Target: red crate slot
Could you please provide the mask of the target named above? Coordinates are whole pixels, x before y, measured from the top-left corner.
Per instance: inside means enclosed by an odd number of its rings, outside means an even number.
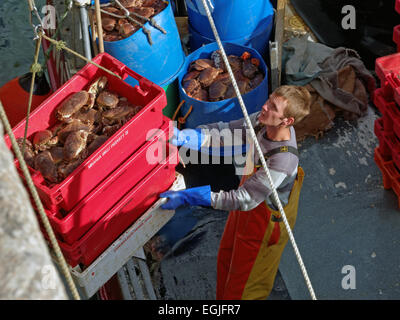
[[[383,185],[384,189],[390,189],[392,186],[392,182],[391,178],[384,167],[388,164],[392,164],[393,162],[392,160],[386,161],[380,152],[378,148],[376,148],[374,154],[374,158],[375,162],[380,170],[382,174],[383,178]]]
[[[400,53],[396,53],[391,55],[381,57],[376,59],[375,64],[375,71],[381,82],[381,86],[383,87],[385,83],[386,79],[385,80],[386,75],[390,73],[391,72],[396,73],[400,73]]]
[[[383,95],[386,101],[390,101],[390,102],[394,101],[399,104],[400,98],[399,100],[400,86],[400,73],[397,74],[393,73],[388,73],[385,78],[385,83],[383,89]]]
[[[395,106],[390,108],[388,114],[388,118],[389,116],[392,122],[392,130],[397,139],[400,139],[400,112],[399,108],[395,105]],[[388,133],[390,133],[389,131]]]
[[[397,51],[400,52],[400,25],[398,25],[394,27],[393,34],[393,40],[397,45]]]
[[[110,210],[81,238],[71,246],[60,241],[59,242],[61,249],[68,263],[73,267],[80,263],[86,266],[90,265],[95,259],[153,204],[159,199],[159,194],[169,189],[175,180],[175,168],[178,162],[178,150],[169,144],[169,155],[166,161],[159,165],[138,184],[131,190]]]
[[[400,0],[396,0],[395,6],[395,10],[400,14]]]
[[[391,157],[391,151],[388,146],[384,138],[384,134],[385,134],[383,127],[383,118],[380,118],[375,120],[374,125],[374,132],[378,139],[379,143],[379,144],[378,148],[381,155],[386,159],[390,159]]]
[[[375,105],[381,113],[383,118],[383,122],[384,130],[390,133],[393,129],[393,122],[392,117],[389,111],[397,107],[394,101],[387,101],[384,96],[384,92],[383,88],[379,88],[374,91],[373,97],[373,101]]]
[[[392,133],[385,133],[384,135],[384,139],[390,151],[390,156],[393,157],[393,154],[400,151],[400,140]]]
[[[168,140],[173,135],[172,125],[172,121],[165,117],[165,121],[161,129],[149,141],[130,157],[118,168],[112,173],[77,204],[70,212],[63,216],[61,212],[53,212],[46,210],[47,215],[56,233],[58,233],[58,238],[68,244],[72,244],[82,236],[86,232],[119,200],[143,178],[162,161],[165,160]]]
[[[68,212],[86,195],[107,176],[112,172],[136,150],[145,143],[147,134],[151,129],[160,127],[163,122],[162,110],[166,104],[166,96],[163,89],[137,74],[108,54],[104,53],[95,57],[93,61],[119,75],[125,80],[129,75],[140,81],[138,86],[132,87],[125,82],[103,71],[92,64],[88,64],[76,74],[50,97],[46,100],[30,115],[27,135],[29,139],[36,131],[48,129],[56,123],[55,110],[58,105],[73,93],[86,89],[94,81],[99,77],[105,75],[108,79],[109,89],[128,99],[131,103],[142,106],[141,110],[112,136],[65,179],[60,183],[52,186],[48,186],[39,172],[31,169],[32,177],[41,199],[47,208],[54,211],[62,209]],[[17,138],[24,136],[25,120],[17,125],[12,131]],[[8,146],[12,145],[7,134],[5,139]],[[19,167],[17,159],[15,166]]]

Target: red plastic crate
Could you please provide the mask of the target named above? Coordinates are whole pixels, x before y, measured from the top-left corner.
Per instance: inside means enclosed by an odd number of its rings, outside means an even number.
[[[400,0],[396,0],[395,6],[395,10],[400,14]]]
[[[172,123],[169,119],[165,117],[164,124],[152,138],[136,152],[77,204],[64,218],[61,212],[53,212],[46,210],[47,215],[53,228],[57,234],[58,238],[68,244],[72,244],[80,238],[86,232],[119,200],[134,186],[163,160],[162,157],[167,155],[160,154],[165,151],[168,140],[173,135]]]
[[[387,146],[390,151],[390,157],[384,159],[387,160],[393,160],[394,154],[400,152],[400,142],[398,138],[392,133],[385,133],[384,135],[384,139]],[[382,154],[381,152],[382,156],[384,156],[383,152]]]
[[[394,54],[382,57],[376,59],[375,64],[375,69],[376,73],[379,78],[381,83],[382,88],[385,84],[386,78],[385,80],[386,75],[390,73],[391,72],[396,74],[400,74],[400,53],[396,53]]]
[[[398,205],[400,209],[400,172],[395,166],[393,161],[386,161],[379,152],[379,151],[376,147],[374,154],[374,159],[376,163],[382,174],[383,180],[383,185],[384,189],[393,189],[398,198]]]
[[[60,241],[59,242],[61,249],[68,263],[73,267],[80,263],[86,266],[90,265],[95,259],[153,204],[159,199],[159,194],[169,189],[175,180],[175,168],[178,162],[178,152],[175,146],[168,145],[168,158],[153,170],[138,184],[133,188],[110,210],[81,238],[71,246]]]
[[[400,25],[398,25],[394,27],[393,34],[393,40],[397,45],[397,51],[400,52]]]
[[[384,94],[384,90],[383,88],[379,88],[374,91],[373,97],[373,101],[375,105],[381,113],[382,114],[384,131],[391,132],[393,129],[393,123],[391,111],[397,107],[395,102],[386,100]]]
[[[92,60],[119,75],[125,80],[130,75],[139,81],[139,86],[132,87],[125,82],[103,71],[92,64],[88,64],[83,68],[42,104],[30,115],[27,135],[29,139],[36,131],[48,129],[56,123],[55,112],[53,112],[60,103],[73,93],[85,89],[102,74],[108,78],[110,89],[125,97],[132,103],[143,106],[140,112],[122,127],[65,179],[57,185],[48,186],[39,172],[30,168],[32,178],[41,199],[47,208],[54,211],[62,209],[68,212],[85,196],[108,175],[112,172],[146,141],[146,135],[151,129],[160,127],[163,122],[162,110],[167,103],[166,96],[164,90],[136,73],[114,58],[104,52]],[[17,138],[24,137],[25,119],[12,130]],[[8,146],[11,145],[8,135],[4,137]],[[19,167],[17,159],[15,166]]]

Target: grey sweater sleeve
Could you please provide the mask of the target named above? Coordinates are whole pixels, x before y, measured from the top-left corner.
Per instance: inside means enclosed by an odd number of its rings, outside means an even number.
[[[221,191],[217,193],[213,192],[211,194],[211,204],[214,209],[227,210],[227,211],[234,210],[248,211],[258,206],[262,202],[266,200],[272,193],[272,188],[269,183],[264,169],[260,168],[255,174],[248,179],[236,190],[225,191]],[[273,170],[270,170],[271,177],[275,188],[278,188],[287,177],[286,173]]]

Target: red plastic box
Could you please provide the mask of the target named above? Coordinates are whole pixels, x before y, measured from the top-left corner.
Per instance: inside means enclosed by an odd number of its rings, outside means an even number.
[[[375,69],[376,73],[379,78],[381,83],[382,88],[385,84],[386,78],[385,80],[386,75],[390,73],[391,72],[396,74],[400,74],[400,53],[396,53],[394,54],[382,57],[376,59],[375,64]]]
[[[373,101],[375,105],[381,113],[382,114],[384,131],[391,132],[393,129],[393,121],[391,111],[392,109],[397,108],[395,102],[391,102],[386,100],[384,96],[384,90],[383,88],[379,88],[374,91],[373,97]]]
[[[159,199],[159,194],[169,189],[175,180],[175,168],[178,162],[178,150],[174,146],[168,145],[168,158],[153,170],[138,184],[133,188],[110,210],[81,238],[71,246],[60,241],[59,242],[61,249],[68,263],[73,267],[80,263],[86,266],[90,265],[95,259],[153,204]]]
[[[80,238],[86,232],[119,200],[134,186],[163,160],[164,155],[168,140],[173,135],[172,123],[169,119],[165,117],[164,124],[152,138],[128,159],[85,197],[64,217],[60,212],[53,212],[46,210],[47,215],[53,228],[59,239],[68,244],[72,244]]]
[[[396,0],[395,6],[395,10],[400,14],[400,0]]]
[[[398,25],[394,27],[393,34],[393,40],[397,45],[397,51],[400,52],[400,25]]]
[[[37,131],[50,128],[56,123],[55,110],[58,105],[73,93],[85,89],[99,77],[103,75],[107,76],[110,89],[125,97],[132,103],[143,106],[140,112],[122,127],[65,179],[57,185],[48,186],[39,172],[31,169],[32,178],[42,201],[48,209],[55,211],[62,209],[68,212],[96,186],[122,163],[136,150],[145,143],[147,134],[151,129],[160,127],[163,122],[162,110],[167,104],[166,96],[164,90],[136,73],[114,58],[104,52],[92,60],[119,75],[125,80],[130,75],[139,81],[139,86],[132,87],[125,82],[103,71],[92,64],[88,64],[83,68],[34,111],[30,116],[27,137],[29,138]],[[18,138],[24,136],[25,122],[24,120],[13,129],[14,135]],[[9,148],[11,144],[8,136],[4,137]],[[17,159],[15,166],[19,167]]]

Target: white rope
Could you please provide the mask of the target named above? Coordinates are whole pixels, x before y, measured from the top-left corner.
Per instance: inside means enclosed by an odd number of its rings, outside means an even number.
[[[278,205],[279,210],[281,214],[290,239],[292,245],[297,259],[304,277],[307,286],[311,296],[313,300],[317,300],[310,280],[307,273],[306,269],[297,246],[289,224],[287,220],[286,216],[274,185],[271,176],[255,133],[254,128],[253,128],[241,95],[228,60],[217,31],[212,17],[206,2],[206,0],[202,0],[203,7],[205,8],[211,27],[218,45],[221,51],[223,59],[227,68],[229,74],[240,105],[244,115],[245,120],[250,131],[251,137],[254,142],[257,151],[263,167],[267,175],[269,182],[272,187],[273,194],[275,201]]]

